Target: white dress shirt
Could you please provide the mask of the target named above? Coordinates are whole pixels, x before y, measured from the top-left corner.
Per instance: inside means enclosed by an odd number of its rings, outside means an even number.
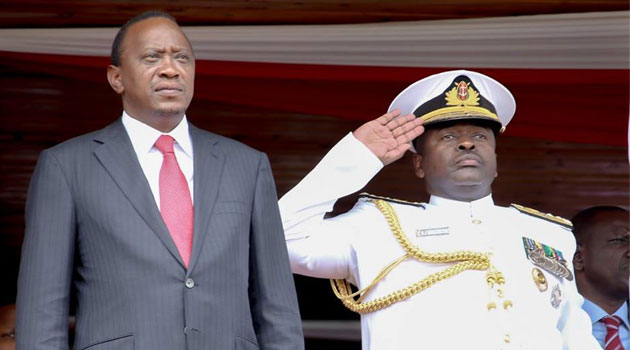
[[[361,315],[363,350],[432,349],[448,350],[452,349],[589,350],[601,349],[591,334],[591,323],[581,307],[582,301],[574,282],[542,270],[549,288],[541,292],[532,276],[532,270],[537,267],[526,258],[523,236],[557,249],[569,258],[568,267],[572,270],[570,260],[575,250],[575,241],[572,234],[558,224],[522,213],[516,209],[496,206],[491,195],[472,202],[461,202],[432,196],[428,204],[413,205],[390,202],[409,241],[424,251],[433,253],[463,250],[491,253],[491,263],[505,275],[505,296],[513,302],[513,307],[507,311],[500,307],[493,311],[487,309],[491,292],[485,280],[486,271],[468,270],[439,282],[411,297],[378,311]],[[331,210],[337,199],[360,190],[384,165],[350,133],[336,145],[308,175],[279,201],[292,270],[296,273],[321,278],[347,279],[360,289],[369,285],[384,267],[403,256],[405,252],[394,236],[386,219],[369,198],[361,198],[350,212],[325,220],[324,214]],[[453,264],[426,263],[409,257],[383,278],[365,298],[366,302],[407,287]]]
[[[163,159],[163,155],[154,145],[158,138],[162,135],[168,135],[174,138],[174,153],[180,168],[188,182],[191,198],[194,204],[193,177],[193,149],[186,116],[184,116],[179,124],[170,133],[164,133],[130,116],[123,110],[122,122],[130,138],[133,147],[146,178],[149,184],[158,208],[160,207],[159,175]]]
[[[630,350],[630,339],[629,328],[630,326],[628,314],[629,311],[627,302],[623,303],[621,307],[614,313],[610,315],[596,304],[585,298],[584,301],[583,308],[589,316],[591,318],[593,330],[593,334],[602,347],[604,347],[605,337],[607,332],[605,324],[599,320],[606,316],[616,316],[620,317],[622,321],[619,330],[619,336],[622,344],[625,350]]]

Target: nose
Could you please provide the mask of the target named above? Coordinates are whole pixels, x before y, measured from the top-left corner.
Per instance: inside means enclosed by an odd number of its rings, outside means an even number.
[[[463,137],[459,139],[458,149],[461,151],[470,151],[475,149],[475,145],[471,138],[467,137]]]
[[[164,60],[162,65],[161,65],[159,73],[160,77],[170,78],[174,78],[178,76],[179,74],[176,64],[173,58],[167,56]]]

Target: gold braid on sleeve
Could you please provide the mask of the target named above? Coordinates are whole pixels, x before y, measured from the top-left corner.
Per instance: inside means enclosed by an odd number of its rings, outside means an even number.
[[[399,220],[393,207],[386,201],[378,199],[372,199],[372,201],[384,216],[397,240],[406,252],[403,256],[383,268],[368,286],[358,291],[353,293],[349,281],[341,279],[330,279],[331,286],[335,294],[347,308],[360,314],[364,314],[380,310],[400,301],[407,299],[438,282],[456,275],[466,270],[488,270],[491,266],[488,254],[465,250],[456,251],[448,253],[428,253],[421,250],[410,242],[402,230]],[[409,257],[413,257],[421,262],[434,263],[440,263],[457,262],[445,269],[431,274],[419,281],[407,287],[364,303],[363,300],[378,282],[397,266]]]

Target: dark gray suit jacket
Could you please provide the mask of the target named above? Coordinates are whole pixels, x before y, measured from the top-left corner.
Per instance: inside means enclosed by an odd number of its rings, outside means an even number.
[[[75,286],[78,295],[75,349],[103,350],[107,349],[166,350],[189,349],[303,349],[300,317],[277,204],[277,197],[269,163],[265,155],[235,141],[190,126],[194,155],[194,238],[190,267],[186,269],[165,225],[122,122],[118,121],[104,129],[72,139],[42,152],[30,184],[26,208],[26,227],[18,285],[17,316],[17,349],[68,349],[68,316],[71,284]]]

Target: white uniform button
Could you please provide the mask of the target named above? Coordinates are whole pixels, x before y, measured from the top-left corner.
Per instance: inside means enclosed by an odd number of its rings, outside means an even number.
[[[195,283],[193,279],[191,278],[187,278],[185,282],[185,286],[190,289],[192,289],[195,285]]]
[[[474,224],[481,224],[482,222],[481,220],[477,219],[473,219],[472,222]]]

